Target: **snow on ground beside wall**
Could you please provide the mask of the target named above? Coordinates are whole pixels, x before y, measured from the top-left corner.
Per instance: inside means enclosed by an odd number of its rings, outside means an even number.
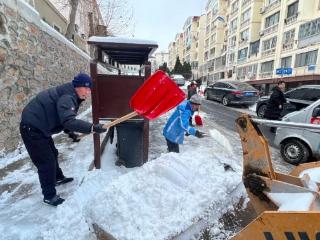
[[[103,156],[102,170],[87,171],[93,157],[92,136],[87,136],[78,143],[70,143],[63,134],[55,137],[56,144],[62,158],[61,166],[66,176],[72,176],[76,179],[71,183],[57,187],[57,193],[67,200],[60,206],[55,208],[42,204],[42,197],[35,168],[29,161],[23,166],[0,178],[0,187],[8,187],[0,196],[0,227],[1,239],[75,239],[79,240],[96,239],[91,227],[93,222],[120,239],[163,239],[176,234],[188,228],[200,217],[204,217],[207,211],[211,209],[217,220],[232,207],[231,194],[241,183],[241,168],[234,171],[224,169],[224,162],[230,162],[241,165],[241,154],[231,155],[226,152],[223,145],[210,137],[199,139],[192,136],[187,137],[180,154],[166,153],[165,141],[161,135],[163,126],[169,114],[155,121],[151,122],[152,138],[150,153],[154,158],[142,167],[129,169],[115,166],[115,143],[108,146]],[[201,129],[208,132],[211,127],[206,119],[209,129]],[[238,199],[243,192],[240,192],[234,199]]]

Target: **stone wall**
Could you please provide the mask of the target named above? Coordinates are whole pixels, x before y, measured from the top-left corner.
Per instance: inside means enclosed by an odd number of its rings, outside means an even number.
[[[74,75],[81,71],[85,72],[89,72],[89,56],[74,46],[42,21],[37,13],[25,3],[20,0],[0,0],[0,151],[8,152],[16,148],[21,139],[19,133],[19,124],[22,109],[35,94],[44,89],[64,83],[72,80]]]

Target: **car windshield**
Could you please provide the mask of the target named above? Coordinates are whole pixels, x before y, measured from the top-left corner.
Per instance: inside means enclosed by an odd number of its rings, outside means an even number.
[[[231,84],[237,88],[238,89],[242,91],[256,91],[256,89],[250,85],[246,83],[236,82],[237,83],[232,82]]]

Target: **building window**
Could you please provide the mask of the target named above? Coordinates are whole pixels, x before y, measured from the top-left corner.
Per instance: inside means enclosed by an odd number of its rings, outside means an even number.
[[[269,39],[263,42],[262,49],[264,51],[271,49],[277,48],[276,47],[277,41],[277,36],[274,37]]]
[[[231,47],[235,47],[236,45],[236,36],[234,36],[230,38],[229,43]]]
[[[298,13],[298,9],[299,1],[297,1],[293,3],[288,6],[287,18],[289,18],[296,15]]]
[[[299,54],[296,55],[295,67],[301,67],[316,64],[317,60],[318,50],[308,52]]]
[[[248,10],[244,12],[241,16],[241,23],[243,23],[250,20],[251,9],[248,9]]]
[[[274,65],[274,61],[273,60],[271,61],[265,62],[261,64],[261,73],[268,73],[273,72]]]
[[[240,43],[243,42],[244,42],[248,41],[249,37],[249,29],[247,29],[243,31],[240,33]]]
[[[60,27],[54,24],[53,27],[55,30],[61,33],[61,31]]]
[[[278,12],[266,18],[265,27],[266,28],[270,27],[277,24],[279,21],[280,12]]]
[[[239,2],[237,1],[235,1],[231,6],[231,14],[235,13],[238,9]]]
[[[285,32],[283,38],[283,43],[285,44],[290,43],[294,41],[295,33],[295,29],[292,29],[292,30]]]
[[[234,32],[237,28],[237,18],[233,20],[230,25],[231,32]]]
[[[256,55],[257,57],[258,52],[259,54],[260,40],[257,41],[252,43],[250,43],[250,47],[249,56]]]
[[[292,60],[292,56],[287,56],[289,57],[285,57],[281,59],[281,68],[291,68]]]
[[[247,56],[248,48],[244,48],[238,51],[238,60],[241,60],[246,58]]]
[[[319,18],[309,22],[305,23],[301,25],[300,24],[299,35],[299,40],[301,39],[310,37],[316,35],[320,34],[320,18]]]

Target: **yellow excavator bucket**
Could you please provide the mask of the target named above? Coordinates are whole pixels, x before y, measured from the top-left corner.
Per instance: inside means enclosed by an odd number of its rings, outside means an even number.
[[[301,178],[300,176],[305,170],[320,167],[320,163],[317,162],[304,164],[297,167],[289,174],[285,174],[274,171],[270,155],[267,141],[257,126],[248,115],[243,115],[236,120],[236,124],[241,140],[243,151],[243,182],[251,202],[256,212],[258,217],[233,238],[235,240],[257,240],[261,239],[266,240],[320,240],[320,199],[319,188],[320,184],[313,182],[308,174],[304,174]]]

